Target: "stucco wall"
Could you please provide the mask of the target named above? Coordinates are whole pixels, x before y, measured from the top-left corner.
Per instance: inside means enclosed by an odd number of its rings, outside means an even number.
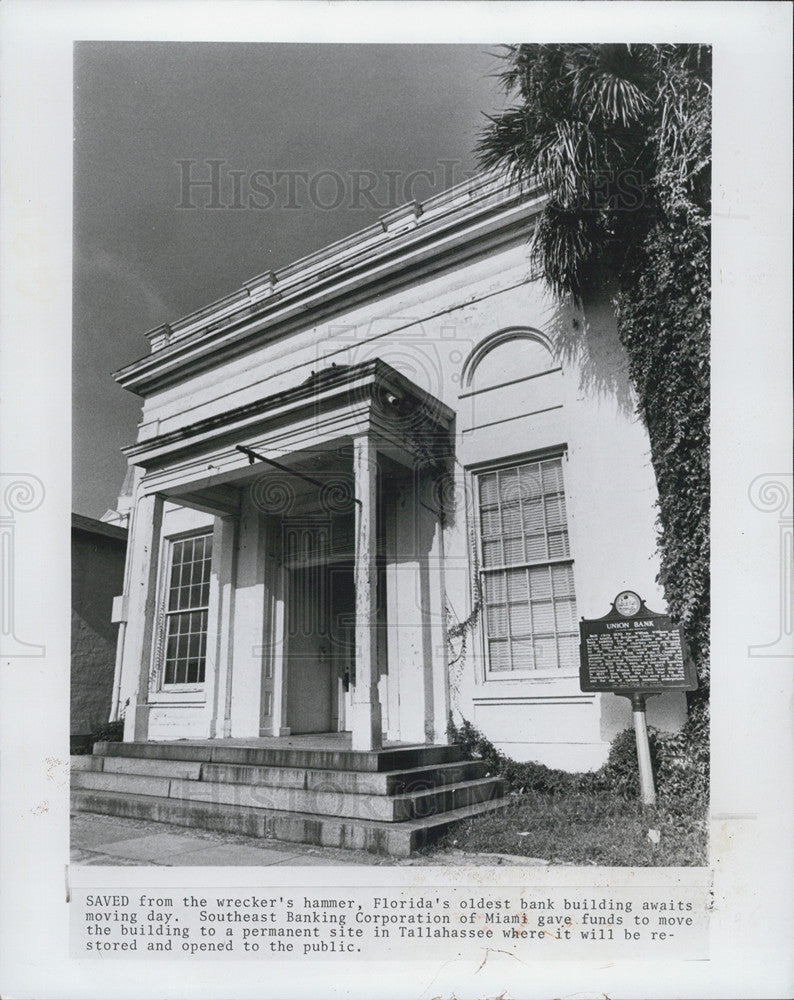
[[[314,370],[381,358],[456,411],[455,513],[444,528],[445,587],[451,622],[466,620],[473,610],[472,564],[473,530],[472,473],[486,463],[562,453],[578,617],[601,617],[621,588],[636,589],[654,611],[666,610],[658,585],[654,527],[656,491],[646,430],[636,415],[626,373],[627,365],[607,298],[584,313],[559,304],[530,272],[524,238],[418,281],[267,342],[204,373],[156,393],[146,400],[140,438],[161,434],[299,384]],[[469,718],[511,756],[574,769],[596,768],[604,761],[612,737],[632,722],[627,699],[581,694],[576,672],[518,678],[486,671],[479,619],[475,618],[464,651],[452,668],[452,705],[457,718]],[[649,722],[662,728],[677,728],[684,719],[684,697],[673,695],[649,701]],[[489,382],[478,384],[477,359]],[[512,384],[493,390],[500,378]]]

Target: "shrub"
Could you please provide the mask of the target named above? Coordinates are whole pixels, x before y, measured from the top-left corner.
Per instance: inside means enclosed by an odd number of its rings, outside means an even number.
[[[694,799],[707,803],[709,795],[709,722],[708,703],[699,703],[690,712],[690,716],[679,733],[667,735],[658,742],[659,756],[656,777],[660,796],[671,802],[683,802]]]
[[[551,768],[536,762],[517,762],[506,756],[469,722],[464,719],[459,728],[450,722],[450,737],[459,745],[464,756],[483,760],[491,770],[502,777],[509,792],[518,793],[532,791],[550,794],[605,791],[627,799],[639,798],[640,782],[634,728],[623,730],[613,739],[607,761],[600,770],[593,772],[568,772]],[[649,726],[649,746],[659,799],[669,807],[690,809],[696,802],[702,805],[708,800],[709,752],[708,743],[708,714],[704,710],[694,712],[680,732],[675,734],[663,734]]]
[[[123,739],[123,730],[124,724],[123,719],[104,724],[96,729],[92,736],[93,742],[121,742]]]
[[[633,727],[619,732],[612,741],[607,761],[600,771],[604,787],[627,798],[638,797],[640,790],[640,782],[635,733]],[[654,774],[658,772],[659,754],[659,733],[652,727],[648,727],[648,736],[650,753]]]
[[[451,739],[460,746],[464,756],[484,761],[491,771],[500,775],[504,779],[508,792],[537,791],[547,793],[559,793],[573,790],[579,787],[585,775],[575,774],[551,768],[536,762],[517,762],[508,757],[470,723],[464,719],[458,728],[450,721],[449,731]]]

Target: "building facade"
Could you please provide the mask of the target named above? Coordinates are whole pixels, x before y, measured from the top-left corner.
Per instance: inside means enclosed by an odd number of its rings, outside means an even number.
[[[71,678],[70,733],[75,743],[83,736],[87,742],[90,736],[107,723],[111,710],[117,642],[118,626],[111,622],[112,597],[123,584],[127,533],[122,527],[72,513],[71,530]]]
[[[665,607],[655,580],[655,484],[646,431],[634,412],[624,356],[607,301],[584,312],[555,299],[529,265],[526,241],[543,202],[539,192],[518,192],[498,179],[480,178],[420,204],[411,203],[383,216],[378,224],[275,273],[262,274],[225,299],[149,334],[152,354],[117,373],[117,382],[144,399],[136,443],[124,450],[135,473],[124,592],[113,605],[120,630],[112,715],[125,718],[125,740],[230,739],[350,731],[353,750],[374,750],[385,742],[446,743],[449,719],[468,719],[509,755],[576,771],[600,766],[614,735],[632,722],[628,701],[611,695],[583,694],[579,687],[578,620],[605,614],[618,590],[635,589],[657,611]],[[673,692],[650,700],[649,723],[676,729],[684,719],[684,696]]]

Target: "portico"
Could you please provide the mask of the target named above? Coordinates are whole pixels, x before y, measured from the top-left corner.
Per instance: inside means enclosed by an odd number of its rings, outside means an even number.
[[[132,518],[125,598],[117,613],[127,627],[117,680],[118,706],[125,718],[125,740],[257,738],[303,733],[350,732],[352,751],[376,750],[386,741],[445,744],[449,705],[444,604],[442,482],[451,451],[453,411],[377,358],[357,365],[326,367],[285,390],[140,439],[125,454],[140,470]]]

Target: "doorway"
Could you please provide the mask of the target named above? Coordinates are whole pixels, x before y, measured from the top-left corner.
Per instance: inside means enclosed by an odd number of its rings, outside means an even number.
[[[294,566],[288,570],[287,587],[286,669],[287,677],[287,724],[293,734],[344,731],[349,728],[351,692],[354,682],[355,646],[355,599],[353,565],[350,561],[323,561],[314,564]]]

